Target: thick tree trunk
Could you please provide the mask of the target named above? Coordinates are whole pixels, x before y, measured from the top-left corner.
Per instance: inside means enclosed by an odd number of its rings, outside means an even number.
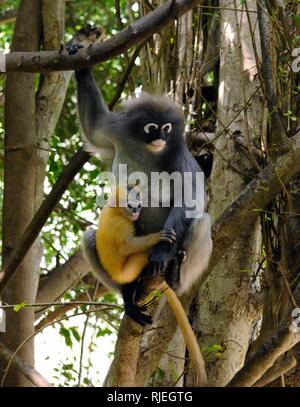
[[[62,73],[56,72],[42,76],[37,94],[35,94],[35,74],[7,74],[5,121],[6,127],[5,188],[3,226],[4,263],[8,257],[11,250],[18,241],[25,228],[35,213],[42,200],[45,173],[48,156],[47,149],[47,141],[54,131],[64,100],[71,73]],[[64,39],[64,0],[23,0],[20,8],[11,51],[34,51],[39,49],[41,34],[41,19],[43,16],[43,45],[46,50],[57,50]],[[7,303],[35,302],[39,277],[39,267],[41,252],[38,242],[35,242],[2,296]],[[34,332],[33,324],[35,319],[34,310],[23,310],[18,313],[8,311],[7,324],[7,331],[3,340],[11,349],[15,348]],[[17,372],[11,372],[5,381],[5,385],[12,386],[22,386],[29,385],[28,380]],[[20,357],[32,365],[34,361],[34,342],[30,341],[19,352]]]
[[[214,221],[220,216],[226,207],[233,202],[245,186],[243,174],[251,167],[249,162],[241,153],[235,144],[233,136],[235,132],[240,132],[246,144],[250,147],[256,135],[262,134],[262,118],[263,106],[259,94],[255,95],[247,107],[243,107],[255,91],[257,84],[254,76],[257,71],[246,13],[242,13],[228,10],[237,8],[235,1],[227,0],[220,0],[220,25],[221,32],[220,51],[220,67],[219,96],[217,114],[218,119],[216,134],[222,133],[215,142],[214,166],[212,175],[210,212]],[[224,386],[243,365],[244,360],[248,347],[254,320],[257,314],[251,302],[250,287],[251,276],[260,255],[260,231],[256,222],[251,231],[245,233],[235,241],[232,247],[216,266],[200,290],[198,323],[202,334],[202,339],[208,351],[207,364],[210,384],[214,386]],[[211,345],[219,345],[221,353],[209,352]],[[250,10],[255,9],[255,2],[251,1],[247,3]],[[256,16],[252,13],[251,20],[254,28]]]
[[[32,218],[41,199],[41,186],[37,182],[38,174],[44,167],[44,163],[39,160],[35,121],[35,74],[12,73],[7,75],[5,94],[5,162],[3,221],[3,259],[5,263],[13,247]],[[41,250],[37,241],[25,257],[16,274],[3,294],[2,299],[10,304],[16,304],[24,302],[31,303],[35,301],[38,283]],[[23,0],[19,10],[12,46],[12,51],[35,51],[39,49],[41,29],[41,0]],[[14,350],[30,335],[34,332],[34,310],[25,309],[17,313],[11,310],[7,311],[7,322],[6,333],[0,336],[2,341],[8,348]],[[12,370],[7,377],[4,385],[17,387],[33,385],[25,377],[16,370]],[[19,351],[19,356],[34,367],[34,344],[31,340]],[[1,368],[5,367],[4,361]]]

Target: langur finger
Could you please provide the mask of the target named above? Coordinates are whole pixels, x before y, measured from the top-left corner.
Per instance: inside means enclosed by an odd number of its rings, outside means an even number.
[[[161,239],[161,241],[166,242],[172,244],[174,244],[176,241],[177,240],[172,237],[167,236],[163,236]]]

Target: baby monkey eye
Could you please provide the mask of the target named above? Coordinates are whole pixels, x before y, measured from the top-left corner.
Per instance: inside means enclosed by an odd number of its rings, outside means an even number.
[[[147,123],[144,127],[144,131],[148,134],[153,131],[157,130],[158,129],[158,125],[155,123]]]
[[[171,123],[167,123],[162,126],[162,130],[166,133],[170,133],[172,129],[172,125]]]

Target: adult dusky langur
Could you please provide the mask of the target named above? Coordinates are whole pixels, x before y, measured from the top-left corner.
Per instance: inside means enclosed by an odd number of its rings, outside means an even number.
[[[97,149],[103,158],[113,158],[112,168],[117,180],[119,175],[119,164],[127,164],[128,176],[139,170],[147,176],[149,192],[149,206],[144,208],[137,222],[137,234],[144,235],[157,232],[163,229],[176,231],[176,243],[158,242],[149,254],[148,273],[165,275],[168,282],[176,291],[179,296],[188,291],[201,275],[208,265],[212,250],[212,243],[210,231],[210,218],[206,210],[206,204],[193,218],[187,217],[187,207],[183,199],[182,205],[175,205],[174,187],[165,198],[151,190],[151,174],[164,172],[170,174],[177,172],[184,178],[184,173],[190,173],[192,177],[182,183],[183,196],[199,196],[205,194],[203,185],[201,191],[196,191],[196,174],[202,171],[187,147],[184,136],[184,119],[180,110],[169,99],[145,94],[126,103],[122,110],[113,112],[109,111],[97,86],[90,69],[83,69],[76,72],[80,121],[85,135],[89,143]],[[122,292],[124,300],[125,312],[139,324],[151,323],[151,318],[140,310],[134,300],[137,282],[122,285],[115,283],[101,265],[96,250],[94,229],[84,233],[83,241],[84,249],[96,275],[107,287]],[[178,271],[179,267],[173,267],[178,261],[178,252],[183,249],[186,253],[186,260],[181,266],[179,276],[174,276],[173,270]],[[169,198],[170,205],[164,205]]]

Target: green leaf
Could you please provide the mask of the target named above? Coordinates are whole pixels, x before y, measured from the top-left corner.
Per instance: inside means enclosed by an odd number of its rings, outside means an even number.
[[[70,329],[73,335],[77,342],[80,342],[80,334],[78,332],[76,327],[71,327]]]
[[[22,303],[14,305],[13,310],[16,312],[18,312],[26,306],[26,304],[27,303],[23,302]]]
[[[164,379],[166,375],[165,371],[158,367],[154,372],[153,376],[159,380],[163,380]]]
[[[73,342],[72,342],[70,330],[66,329],[65,327],[61,327],[60,330],[60,334],[64,337],[66,345],[71,348],[72,348]]]
[[[293,18],[296,24],[296,25],[300,26],[300,16],[294,15]]]
[[[102,329],[100,328],[97,333],[96,337],[102,337],[107,335],[111,335],[112,333],[112,331],[108,328],[104,328]]]
[[[203,353],[207,355],[211,353],[224,352],[224,348],[220,345],[216,344],[213,344],[213,345],[206,347],[205,346],[202,350]]]

